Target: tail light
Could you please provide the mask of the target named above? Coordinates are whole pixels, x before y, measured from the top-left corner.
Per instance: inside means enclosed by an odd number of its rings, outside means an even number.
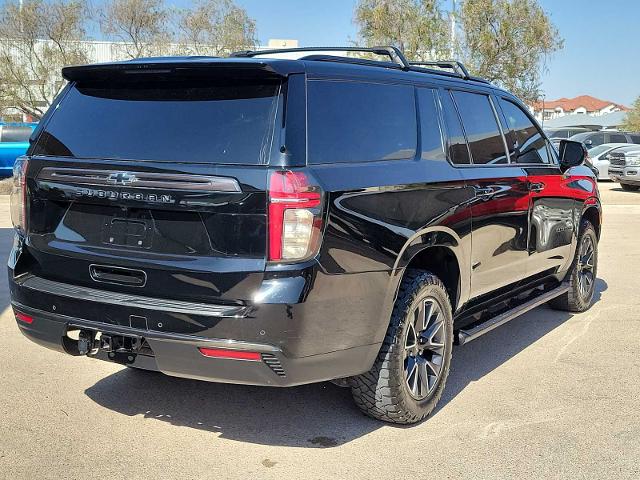
[[[288,261],[301,260],[312,257],[316,253],[319,246],[322,225],[321,210],[321,193],[319,187],[310,184],[309,179],[305,173],[285,170],[272,172],[269,184],[268,236],[269,240],[268,257],[269,261]]]
[[[26,216],[26,177],[28,165],[28,158],[23,156],[17,158],[13,168],[13,181],[10,198],[10,203],[11,219],[14,227],[18,232],[25,233],[27,229],[26,224],[27,219]]]
[[[18,311],[14,311],[15,317],[18,320],[24,323],[28,324],[32,324],[33,322],[33,317],[30,316]]]

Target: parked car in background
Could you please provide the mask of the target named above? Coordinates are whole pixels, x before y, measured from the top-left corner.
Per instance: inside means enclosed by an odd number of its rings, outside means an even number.
[[[619,148],[629,146],[634,146],[633,144],[627,143],[608,143],[592,148],[589,152],[588,162],[590,162],[597,170],[597,176],[598,180],[609,180],[609,166],[610,162],[609,158],[609,154]]]
[[[591,159],[588,154],[585,160],[584,165],[590,169],[595,179],[599,179],[599,171],[591,161]],[[558,155],[560,151],[560,143],[564,140],[560,138],[555,138],[549,140],[552,146],[555,150]],[[586,151],[588,152],[585,145],[582,144]]]
[[[591,161],[587,152],[587,155],[584,162],[584,165],[590,169],[593,175],[593,178],[597,180],[599,179],[599,171]],[[585,151],[587,151],[586,148],[585,146]]]
[[[37,123],[9,123],[0,125],[0,176],[11,176],[13,171],[13,166],[17,157],[24,155],[29,145],[29,138]]]
[[[570,137],[571,140],[581,142],[590,150],[597,146],[609,143],[623,143],[640,144],[640,133],[630,133],[608,130],[600,130],[600,131],[580,133]]]
[[[574,135],[581,133],[588,133],[594,130],[582,127],[565,127],[567,128],[548,129],[544,130],[551,142],[554,147],[559,151],[559,145],[561,140],[570,138]]]
[[[552,141],[555,139],[568,139],[574,135],[581,133],[587,133],[594,130],[588,128],[580,127],[565,127],[567,128],[547,129],[544,130],[547,135]]]
[[[619,182],[624,190],[632,191],[636,191],[640,189],[640,147],[635,145],[618,148],[608,154],[610,163],[609,170],[610,178],[614,181]]]

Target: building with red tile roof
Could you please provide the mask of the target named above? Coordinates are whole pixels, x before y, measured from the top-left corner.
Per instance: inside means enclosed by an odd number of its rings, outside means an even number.
[[[581,95],[574,98],[562,98],[555,100],[546,100],[534,103],[531,108],[535,116],[538,120],[547,120],[560,117],[571,114],[586,114],[596,116],[619,111],[629,111],[628,107],[611,101],[599,99],[589,95]]]

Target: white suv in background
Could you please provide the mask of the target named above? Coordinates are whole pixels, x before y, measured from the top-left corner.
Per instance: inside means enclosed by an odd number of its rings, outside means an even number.
[[[609,174],[611,179],[620,183],[623,189],[629,191],[635,191],[640,189],[640,146],[636,145],[633,145],[619,148],[609,154],[609,159],[610,163],[609,170]]]
[[[598,180],[609,180],[609,169],[610,161],[609,154],[620,148],[630,146],[634,146],[633,144],[625,143],[609,143],[597,146],[589,150],[589,160],[598,172],[597,177]]]

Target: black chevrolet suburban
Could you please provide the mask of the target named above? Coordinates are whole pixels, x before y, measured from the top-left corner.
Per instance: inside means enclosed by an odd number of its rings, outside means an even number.
[[[596,181],[583,163],[586,151],[579,143],[563,140],[557,153],[520,100],[481,79],[472,77],[459,62],[409,63],[396,48],[369,49],[301,49],[236,53],[228,58],[157,58],[64,68],[63,75],[68,82],[31,137],[28,153],[15,164],[11,209],[16,235],[8,266],[11,300],[17,323],[26,337],[48,348],[192,379],[269,386],[289,386],[329,380],[351,388],[356,404],[369,416],[396,423],[419,422],[433,410],[445,387],[454,343],[464,344],[540,304],[577,312],[588,308],[594,295],[601,210]]]

